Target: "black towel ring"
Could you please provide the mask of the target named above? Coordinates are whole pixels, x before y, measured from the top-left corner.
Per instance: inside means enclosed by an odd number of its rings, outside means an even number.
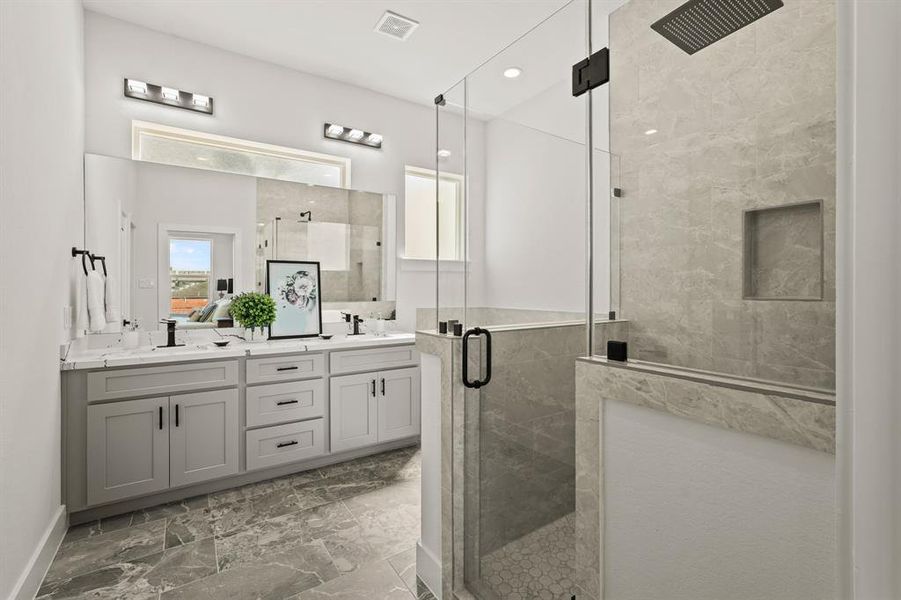
[[[81,255],[81,260],[83,269],[86,276],[88,275],[88,271],[87,266],[85,260],[85,255],[90,256],[89,251],[85,250],[80,250],[75,247],[72,247],[71,254],[72,258],[76,256]]]
[[[89,257],[91,262],[91,266],[92,270],[96,270],[95,261],[99,260],[101,263],[104,276],[107,276],[107,270],[105,262],[105,257],[97,255],[89,254]]]

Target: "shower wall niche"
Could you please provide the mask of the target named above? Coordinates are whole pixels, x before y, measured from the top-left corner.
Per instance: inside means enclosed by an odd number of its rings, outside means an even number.
[[[621,157],[623,198],[615,198],[620,242],[620,315],[630,321],[630,356],[648,361],[820,388],[834,388],[835,340],[835,0],[792,2],[690,56],[648,26],[681,4],[682,0],[632,0],[609,16],[611,151]]]
[[[744,299],[755,300],[823,300],[823,247],[822,200],[789,205],[745,210],[744,215]]]

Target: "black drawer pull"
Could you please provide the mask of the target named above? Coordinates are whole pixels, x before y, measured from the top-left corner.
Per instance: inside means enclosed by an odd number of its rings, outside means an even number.
[[[291,440],[293,441],[279,443],[275,446],[278,448],[281,448],[296,445],[299,443],[295,440]]]
[[[276,402],[276,406],[280,406],[292,404],[297,404],[299,401],[295,399],[294,400],[290,400],[280,401]]]
[[[162,430],[163,428],[163,408],[161,405],[159,408],[159,429]]]
[[[278,372],[289,371],[297,370],[300,368],[297,366],[292,366],[288,367],[279,367],[276,369]]]
[[[179,406],[177,403],[175,406],[175,424],[177,428],[179,425]]]

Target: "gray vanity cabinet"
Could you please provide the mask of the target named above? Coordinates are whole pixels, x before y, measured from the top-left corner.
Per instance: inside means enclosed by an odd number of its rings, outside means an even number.
[[[124,401],[87,406],[87,504],[98,504],[163,490],[169,487],[169,406],[168,397]]]
[[[378,421],[378,442],[384,442],[419,435],[420,431],[420,371],[418,367],[379,372]]]
[[[87,406],[87,503],[93,505],[128,498],[235,474],[239,468],[238,390],[228,389],[135,400],[125,400]]]
[[[170,417],[170,433],[169,437],[170,457],[170,486],[179,486],[235,474],[239,468],[239,452],[238,393],[236,389],[185,394],[169,397]]]
[[[333,452],[361,447],[414,436],[420,433],[420,375],[417,367],[333,377],[330,384],[331,443]]]
[[[376,444],[378,440],[378,398],[378,373],[364,373],[330,378],[330,436],[332,453]]]

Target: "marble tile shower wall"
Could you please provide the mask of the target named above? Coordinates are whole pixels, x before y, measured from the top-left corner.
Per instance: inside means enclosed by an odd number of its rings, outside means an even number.
[[[476,413],[466,416],[467,423],[479,418],[479,539],[479,555],[484,556],[533,531],[573,512],[575,508],[575,359],[585,353],[584,327],[579,326],[558,326],[493,332],[493,372],[491,384],[480,390],[477,403],[470,404]],[[598,335],[605,339],[626,339],[628,323],[617,322],[597,326]]]
[[[824,388],[834,388],[835,208],[835,11],[834,0],[793,1],[759,21],[690,57],[648,27],[683,0],[633,0],[610,15],[611,81],[611,150],[621,156],[624,196],[621,202],[621,301],[623,316],[631,321],[632,355],[639,359]],[[745,209],[823,200],[823,301],[743,300],[742,214]]]

